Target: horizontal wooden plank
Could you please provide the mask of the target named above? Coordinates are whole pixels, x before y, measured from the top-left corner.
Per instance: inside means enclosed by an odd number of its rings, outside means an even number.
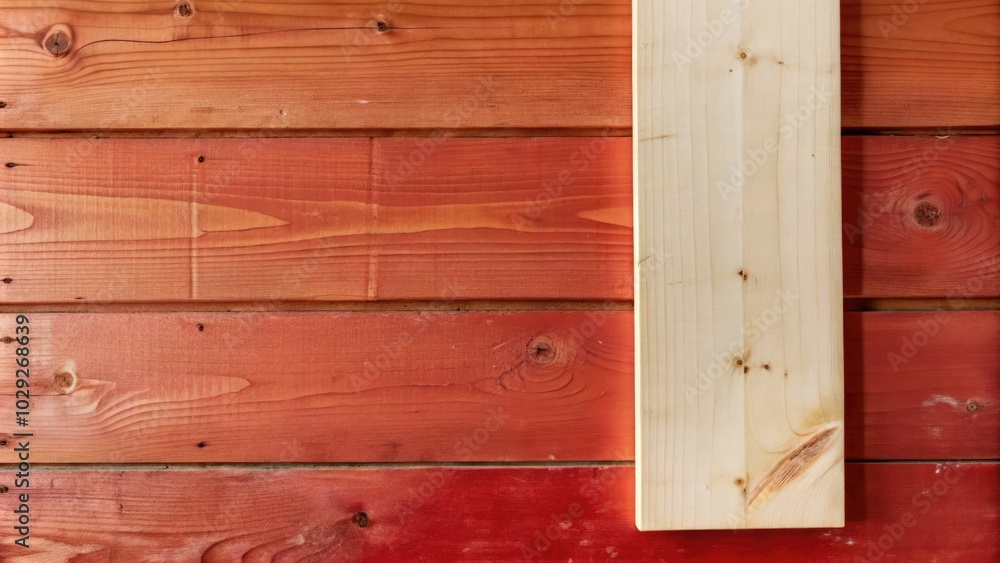
[[[96,5],[86,0],[12,0],[5,3],[0,25],[8,31],[0,39],[0,98],[6,105],[0,112],[0,130],[43,129],[172,129],[351,128],[602,127],[629,125],[630,2],[626,0],[591,2],[544,0],[513,5],[505,0],[384,2],[286,0],[265,2],[111,0]]]
[[[631,299],[632,291],[630,146],[627,139],[580,138],[487,139],[411,139],[0,140],[0,192],[0,277],[10,281],[0,286],[3,302],[148,301],[336,301],[494,299]]]
[[[843,125],[847,128],[927,128],[1000,127],[1000,3],[996,0],[842,0],[842,41]]]
[[[634,455],[634,383],[632,313],[547,311],[512,313],[34,313],[28,314],[31,388],[29,429],[40,437],[31,454],[38,463],[539,461],[552,460],[632,460]],[[953,312],[949,313],[850,313],[846,315],[847,459],[994,459],[1000,457],[1000,387],[995,368],[1000,364],[1000,313]],[[16,382],[13,372],[0,383],[0,420],[14,421]],[[0,463],[16,462],[11,426],[3,428]],[[16,337],[16,315],[0,315],[0,338]],[[0,342],[0,360],[12,366],[19,342]],[[707,377],[699,386],[715,384]]]
[[[232,301],[340,301],[422,299],[632,299],[630,142],[628,138],[431,139],[0,140],[0,168],[0,275],[12,282],[0,286],[0,298],[9,303]],[[1000,137],[897,138],[851,136],[843,140],[845,292],[849,297],[984,297],[1000,295]],[[660,257],[645,267],[663,267],[668,257]]]
[[[109,0],[96,5],[85,0],[7,0],[0,24],[9,31],[0,38],[0,130],[136,129],[432,129],[628,127],[630,123],[630,2],[626,0],[579,1],[549,0],[513,5],[502,0],[427,2],[288,1],[255,3],[194,1]],[[846,0],[842,2],[844,126],[853,128],[1000,126],[1000,4],[995,0],[922,0],[904,4],[896,0]],[[705,15],[705,37],[716,37],[725,20],[722,13]],[[701,56],[707,46],[702,38],[678,56]],[[188,16],[180,13],[184,4],[192,7]]]
[[[852,297],[941,297],[958,301],[964,298],[1000,296],[1000,137],[852,137],[843,138],[845,294]]]
[[[540,312],[536,313],[246,313],[34,314],[28,315],[31,389],[30,430],[48,438],[39,441],[32,454],[38,462],[374,462],[626,459],[632,455],[632,314],[619,312]],[[6,377],[0,386],[12,399],[0,403],[0,414],[13,421],[15,378]],[[0,316],[0,333],[15,335],[16,315]],[[0,355],[12,365],[17,342],[8,342]],[[2,447],[1,461],[16,461],[14,451]]]
[[[845,315],[847,451],[848,459],[1000,459],[1000,380],[997,376],[1000,363],[1000,312],[888,312]]]
[[[685,532],[638,532],[634,524],[634,471],[633,467],[495,468],[485,469],[441,467],[416,469],[120,471],[33,469],[30,481],[30,549],[14,545],[13,511],[18,507],[15,488],[1,498],[0,557],[11,563],[178,561],[526,561],[802,561],[831,562],[854,561],[995,561],[1000,554],[1000,467],[994,463],[932,464],[850,464],[847,468],[847,525],[842,529]]]

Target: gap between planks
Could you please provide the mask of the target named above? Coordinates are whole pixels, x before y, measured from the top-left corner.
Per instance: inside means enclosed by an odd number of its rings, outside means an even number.
[[[0,314],[41,313],[131,313],[154,312],[265,312],[269,313],[292,312],[402,312],[423,311],[456,312],[519,312],[542,311],[633,311],[632,301],[519,301],[481,300],[477,301],[387,301],[365,302],[173,302],[151,303],[60,303],[12,304],[0,303]]]

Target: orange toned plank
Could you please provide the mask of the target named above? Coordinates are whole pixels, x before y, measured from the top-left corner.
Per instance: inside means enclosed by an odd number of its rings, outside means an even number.
[[[846,314],[846,367],[847,458],[859,459],[1000,459],[1000,380],[997,376],[997,367],[1000,363],[1000,312],[951,312]]]
[[[18,336],[16,326],[29,327],[30,430],[40,437],[32,451],[34,462],[69,463],[128,462],[378,462],[627,459],[632,455],[632,314],[605,312],[542,312],[536,313],[248,313],[33,314],[20,326],[15,315],[0,316],[0,334]],[[14,369],[0,381],[4,401],[0,401],[0,419],[14,422]],[[16,462],[9,427],[3,427],[0,462]],[[0,357],[13,367],[17,342],[0,343]]]
[[[385,2],[287,0],[259,2],[216,0],[159,1],[111,0],[97,4],[84,0],[6,0],[0,24],[6,31],[0,39],[0,98],[6,105],[0,112],[0,130],[70,129],[311,129],[549,127],[627,127],[629,123],[630,3],[626,0],[587,2],[548,0],[513,5],[505,0]]]
[[[424,139],[2,140],[0,146],[0,174],[0,277],[12,280],[0,286],[0,297],[4,302],[327,301],[470,299],[631,299],[631,155],[628,139],[585,138],[519,139]]]
[[[845,137],[843,141],[845,294],[851,297],[943,297],[957,301],[967,297],[997,297],[1000,292],[1000,137],[955,137],[937,138]]]
[[[634,459],[632,313],[622,312],[550,312],[523,313],[30,313],[29,317],[32,399],[30,426],[41,438],[34,448],[35,461],[56,463],[449,461],[610,460]],[[850,313],[846,315],[847,458],[852,459],[996,459],[1000,455],[1000,388],[994,372],[1000,361],[1000,312],[953,312],[949,313]],[[15,381],[13,371],[0,382],[0,422],[9,447],[0,448],[0,462],[15,462],[9,439],[13,428]],[[17,336],[15,314],[0,315],[0,338]],[[0,341],[0,361],[12,367],[18,343]]]
[[[76,561],[130,562],[147,560],[223,562],[238,561],[600,561],[674,561],[800,562],[807,553],[809,561],[995,561],[1000,554],[1000,468],[996,463],[950,464],[848,464],[846,474],[847,527],[839,529],[685,532],[638,532],[634,524],[634,469],[630,467],[364,469],[124,471],[34,469],[30,488],[30,550],[13,544],[17,536],[12,524],[16,487],[0,498],[4,523],[0,528],[0,557],[11,563]]]
[[[1000,126],[1000,0],[842,0],[842,19],[843,126],[847,128],[884,128],[907,127],[926,128]]]

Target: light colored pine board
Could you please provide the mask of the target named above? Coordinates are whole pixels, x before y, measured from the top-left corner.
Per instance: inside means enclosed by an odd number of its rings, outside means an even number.
[[[627,0],[584,2],[552,0],[513,4],[505,0],[388,1],[315,1],[132,0],[88,1],[6,0],[0,25],[7,30],[0,43],[0,130],[63,129],[458,129],[504,127],[628,127],[629,4]],[[46,40],[61,32],[66,45],[50,51]],[[179,11],[184,3],[192,8],[186,17]]]
[[[41,437],[31,451],[35,463],[268,462],[431,462],[631,459],[632,450],[632,369],[631,314],[623,312],[573,312],[475,313],[217,313],[29,314],[32,406],[28,429]],[[15,383],[12,372],[0,385],[12,400],[0,404],[0,413],[13,423]],[[0,316],[0,335],[14,334],[15,315]],[[17,342],[0,344],[0,357],[12,365]],[[2,462],[17,462],[12,448],[0,448]],[[0,436],[11,443],[13,429],[5,427]]]
[[[383,463],[464,459],[467,450],[454,445],[487,424],[494,409],[512,417],[470,454],[476,461],[634,460],[632,313],[625,312],[548,312],[536,313],[90,313],[31,314],[35,404],[30,425],[46,438],[35,445],[33,459],[43,463],[316,462],[370,461]],[[997,459],[1000,455],[1000,384],[994,374],[1000,361],[1000,313],[850,313],[846,315],[847,459]],[[541,334],[555,335],[555,359],[548,370],[530,358],[532,341]],[[56,374],[71,361],[78,384],[70,394],[58,392]],[[0,361],[12,362],[15,342],[0,343]],[[10,334],[14,315],[0,315],[0,339]],[[0,395],[14,397],[14,378],[1,378]],[[283,437],[275,448],[258,448],[262,436]],[[0,403],[0,421],[12,417],[12,403]],[[15,462],[11,448],[0,448],[0,463]],[[491,387],[491,380],[514,388]],[[576,354],[566,363],[563,354]]]
[[[834,1],[751,3],[636,0],[635,7],[635,90],[637,410],[637,518],[639,529],[766,528],[843,526],[843,381],[840,201],[839,8]],[[699,41],[706,43],[699,54],[688,48]]]
[[[15,547],[12,526],[0,526],[0,558],[11,563],[182,561],[228,562],[235,561],[473,561],[496,562],[549,561],[665,561],[802,562],[880,561],[995,561],[1000,554],[996,531],[1000,525],[1000,468],[994,463],[934,464],[847,464],[847,527],[842,530],[807,529],[772,531],[641,533],[633,523],[633,471],[631,467],[350,469],[274,470],[227,469],[166,471],[58,470],[35,468],[31,492],[32,548]],[[13,509],[15,488],[2,497],[5,514]]]
[[[350,301],[488,299],[566,299],[627,300],[631,298],[631,178],[628,140],[592,137],[513,139],[368,139],[0,140],[0,167],[0,280],[0,299],[5,302]]]
[[[845,294],[858,297],[944,297],[958,307],[964,298],[994,297],[1000,295],[1000,137],[941,136],[937,137],[843,137],[844,165],[843,232],[845,259]]]
[[[901,127],[938,129],[1000,126],[1000,3],[995,0],[842,0],[843,127],[884,129]]]

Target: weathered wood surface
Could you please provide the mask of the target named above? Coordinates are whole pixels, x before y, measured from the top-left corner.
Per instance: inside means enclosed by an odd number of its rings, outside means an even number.
[[[1000,380],[997,376],[1000,363],[1000,312],[891,312],[848,314],[845,318],[847,445],[847,459],[906,460],[937,459],[1000,459]]]
[[[628,140],[596,137],[551,139],[419,139],[1,140],[0,173],[0,278],[12,280],[0,286],[0,299],[6,302],[145,301],[345,301],[465,299],[630,299],[632,294],[631,253],[631,179]]]
[[[354,129],[539,127],[578,128],[628,127],[629,123],[629,0],[586,1],[548,0],[516,6],[502,0],[429,2],[304,2],[191,1],[191,16],[180,16],[180,1],[114,0],[95,4],[82,0],[6,0],[0,23],[7,31],[0,39],[0,130],[125,129]],[[1000,8],[995,0],[949,1],[843,0],[842,9],[844,127],[855,128],[894,128],[995,127],[1000,125]],[[68,40],[65,50],[55,38],[61,24]],[[704,21],[714,29],[719,15],[708,14]],[[705,46],[695,42],[691,53],[698,54]]]
[[[528,313],[31,313],[32,428],[45,438],[35,443],[32,456],[39,463],[63,463],[529,461],[564,460],[633,460],[634,453],[632,314],[624,312],[552,312]],[[995,373],[1000,360],[1000,312],[851,313],[846,316],[847,459],[994,459],[1000,457],[1000,386]],[[15,315],[0,315],[0,338],[11,336]],[[15,380],[0,378],[0,395],[14,397]],[[11,360],[18,343],[0,343],[0,359]],[[1,402],[0,420],[10,420],[14,403]],[[12,447],[0,448],[0,462],[15,462]],[[260,447],[262,440],[274,440],[274,447]]]
[[[0,558],[9,563],[192,561],[227,563],[234,561],[431,561],[676,561],[793,562],[896,561],[987,562],[1000,558],[1000,468],[994,463],[848,464],[847,469],[847,526],[843,529],[682,532],[638,532],[633,522],[633,467],[497,468],[492,469],[437,467],[421,469],[114,471],[35,469],[31,491],[31,550],[12,545],[14,529],[0,526]],[[5,513],[15,508],[13,487],[0,501]]]
[[[635,273],[638,527],[644,530],[827,527],[843,524],[844,425],[840,146],[839,2],[833,0],[803,3],[793,0],[766,3],[636,0],[634,18]],[[685,55],[685,47],[700,40],[700,24],[720,10],[720,31],[699,58]],[[647,261],[665,259],[664,268],[646,270]]]
[[[958,301],[972,297],[995,297],[1000,295],[1000,137],[918,137],[914,138],[848,137],[843,138],[845,291],[849,297],[942,297]]]

